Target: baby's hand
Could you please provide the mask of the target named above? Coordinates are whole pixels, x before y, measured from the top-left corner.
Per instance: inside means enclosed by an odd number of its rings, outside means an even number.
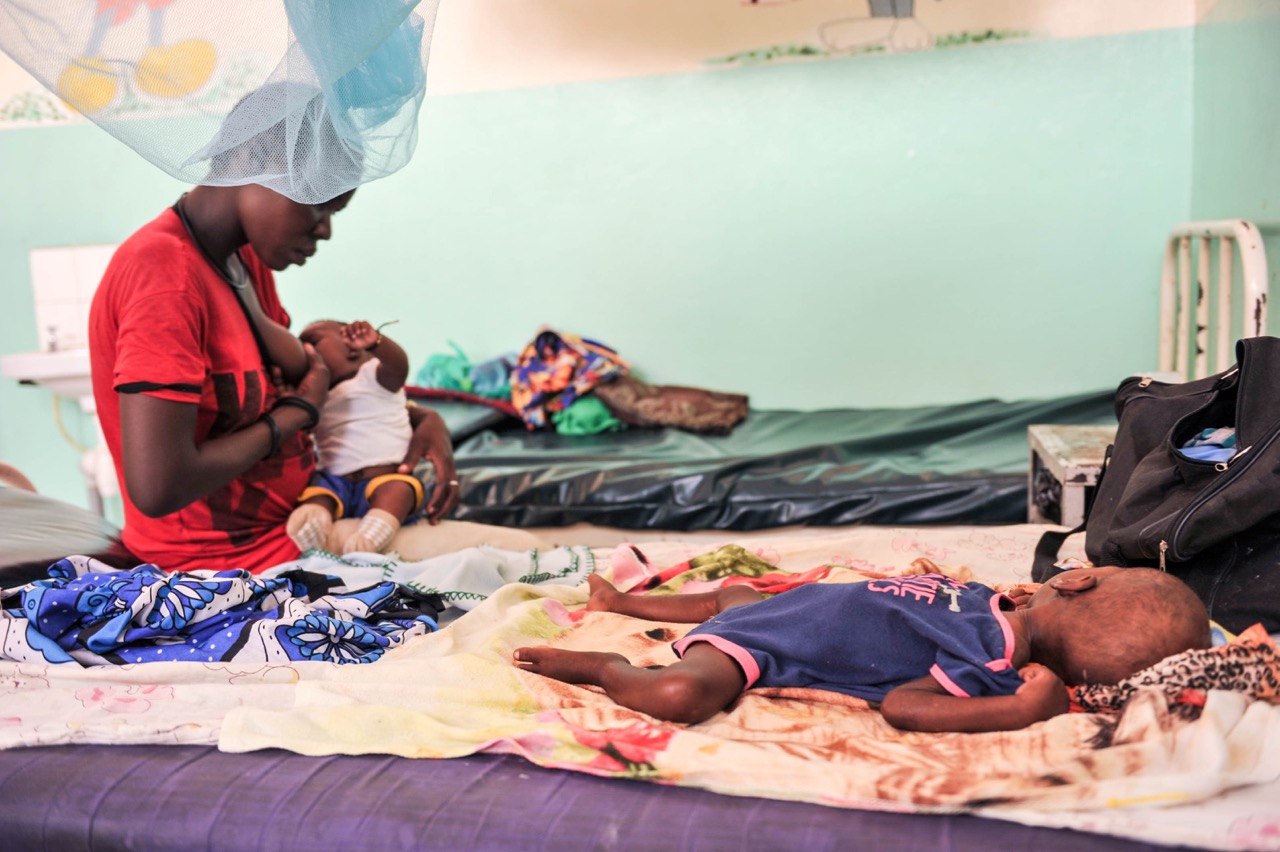
[[[1034,593],[1041,585],[1037,583],[1018,583],[1016,584],[996,584],[995,589],[1011,599],[1017,609],[1026,607]]]
[[[368,321],[358,320],[343,326],[341,333],[343,341],[354,348],[363,349],[368,349],[376,343],[379,335],[376,330]]]
[[[1018,670],[1024,682],[1016,691],[1015,695],[1022,699],[1027,706],[1033,717],[1032,721],[1040,721],[1067,712],[1069,708],[1069,696],[1064,683],[1053,671],[1042,665],[1032,663]]]

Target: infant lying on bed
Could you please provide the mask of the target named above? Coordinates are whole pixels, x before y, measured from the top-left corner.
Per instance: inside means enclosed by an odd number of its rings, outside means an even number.
[[[622,593],[597,575],[589,577],[591,593],[587,608],[652,620],[700,624],[673,645],[680,660],[666,668],[636,668],[619,654],[524,646],[513,653],[518,667],[566,682],[599,685],[615,702],[661,719],[685,723],[702,722],[729,706],[747,688],[758,686],[819,688],[877,702],[887,722],[903,730],[972,732],[1017,729],[1068,711],[1067,685],[1115,683],[1173,654],[1210,645],[1209,620],[1205,606],[1181,580],[1152,568],[1074,568],[1043,585],[1021,606],[982,584],[961,582],[936,573],[845,584],[809,584],[766,598],[747,586],[731,586],[707,593],[648,597]]]

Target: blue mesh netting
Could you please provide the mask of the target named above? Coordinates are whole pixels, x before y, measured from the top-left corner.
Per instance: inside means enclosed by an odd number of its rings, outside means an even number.
[[[303,203],[318,203],[404,167],[414,150],[432,27],[439,0],[21,0],[0,0],[0,48],[71,106],[174,177],[192,183],[227,185],[259,183]]]

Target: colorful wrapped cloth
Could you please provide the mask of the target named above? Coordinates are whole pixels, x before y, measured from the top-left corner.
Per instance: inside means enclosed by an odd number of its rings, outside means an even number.
[[[553,414],[563,411],[598,385],[629,372],[631,366],[612,349],[597,342],[544,327],[520,354],[511,376],[511,400],[530,429],[543,428],[550,423]]]

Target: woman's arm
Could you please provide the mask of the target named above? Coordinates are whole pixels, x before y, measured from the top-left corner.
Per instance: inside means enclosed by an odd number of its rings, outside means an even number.
[[[119,394],[123,483],[131,501],[148,517],[161,517],[179,510],[231,482],[269,454],[273,441],[272,429],[263,419],[232,433],[197,444],[195,438],[198,408],[195,404],[165,400],[138,393]],[[324,404],[329,380],[328,369],[311,347],[306,348],[310,366],[295,394],[318,408]],[[309,416],[305,411],[293,406],[280,406],[269,414],[283,438],[292,437],[306,424]]]
[[[456,506],[460,493],[452,450],[452,442],[444,422],[438,413],[429,409],[410,404],[408,410],[414,431],[404,459],[399,468],[400,473],[410,474],[421,460],[426,459],[434,467],[436,479],[435,487],[426,507],[426,515],[429,523],[436,524]]]
[[[246,287],[240,292],[252,323],[260,334],[271,364],[279,369],[284,381],[290,385],[295,385],[302,381],[308,370],[308,357],[302,342],[285,327],[266,315],[252,287]]]
[[[1069,707],[1069,698],[1063,682],[1048,668],[1033,663],[1019,671],[1025,681],[1012,696],[961,697],[950,694],[930,675],[898,687],[888,693],[881,705],[882,716],[894,727],[904,730],[931,732],[979,732],[1016,730],[1066,712]]]

